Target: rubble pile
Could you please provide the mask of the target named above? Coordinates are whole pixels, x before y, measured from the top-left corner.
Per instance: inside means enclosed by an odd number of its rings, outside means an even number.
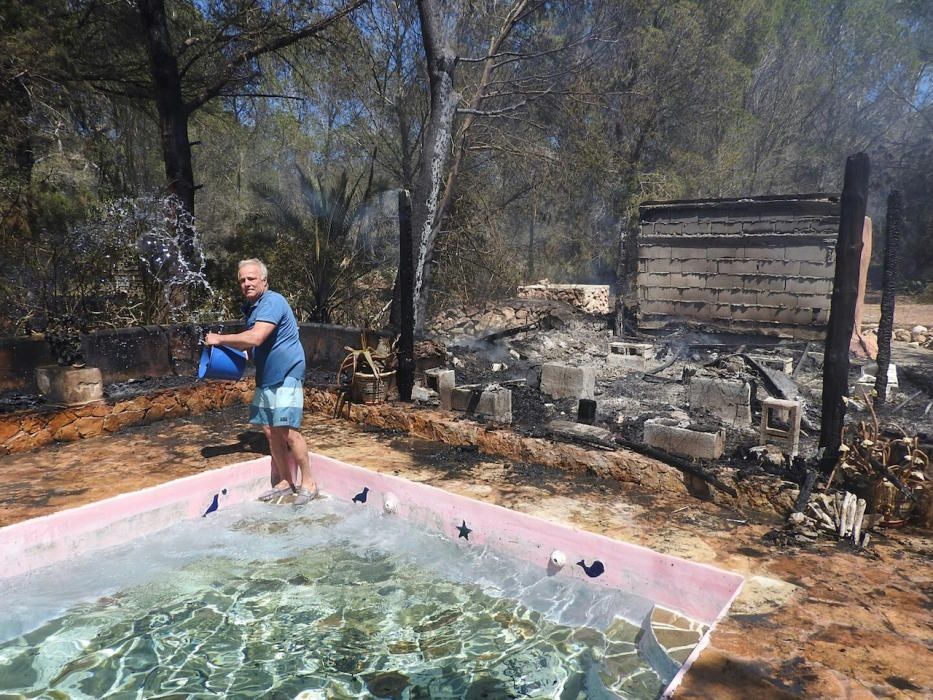
[[[467,418],[496,422],[508,414],[477,411],[479,397],[492,386],[511,392],[510,418],[513,431],[528,435],[587,442],[567,425],[575,422],[600,429],[599,447],[621,446],[655,456],[683,470],[687,462],[712,484],[719,474],[733,480],[766,474],[790,490],[808,493],[782,535],[787,543],[829,537],[864,547],[871,527],[929,520],[933,502],[929,487],[931,443],[929,415],[933,397],[927,385],[911,381],[911,372],[929,374],[930,365],[911,365],[933,337],[923,325],[898,333],[895,345],[915,353],[900,360],[901,381],[888,382],[895,392],[881,413],[897,419],[899,427],[878,428],[878,418],[858,381],[874,381],[868,360],[852,360],[844,454],[831,479],[822,473],[805,488],[806,464],[815,464],[821,458],[818,443],[822,396],[822,344],[791,340],[700,332],[695,328],[674,327],[661,332],[615,337],[606,316],[588,315],[564,304],[512,299],[500,305],[446,312],[434,326],[434,338],[448,349],[446,367],[454,371],[453,386],[473,393],[460,400]],[[443,401],[428,396],[425,401],[443,405]]]

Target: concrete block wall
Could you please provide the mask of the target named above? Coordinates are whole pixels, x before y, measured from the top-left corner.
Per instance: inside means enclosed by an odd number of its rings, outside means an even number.
[[[637,299],[635,313],[641,328],[659,328],[672,321],[693,322],[732,332],[746,332],[809,339],[822,338],[828,321],[835,268],[835,246],[839,222],[839,198],[834,195],[812,195],[757,197],[743,199],[645,203],[640,209],[636,279]]]

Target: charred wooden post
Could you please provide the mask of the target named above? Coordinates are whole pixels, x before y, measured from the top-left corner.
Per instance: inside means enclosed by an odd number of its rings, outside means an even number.
[[[411,401],[414,378],[415,363],[414,358],[414,268],[411,205],[410,193],[402,188],[398,196],[399,240],[399,262],[398,285],[400,297],[399,313],[400,331],[398,351],[397,384],[400,401]]]
[[[865,212],[867,203],[870,162],[866,153],[859,153],[847,158],[841,204],[839,231],[836,247],[835,273],[825,345],[822,399],[822,418],[819,445],[824,450],[820,468],[828,473],[837,461],[845,414],[844,397],[848,396],[849,351],[854,325],[858,295]]]
[[[813,490],[816,483],[817,475],[816,471],[812,469],[808,469],[804,475],[798,495],[792,512],[803,512],[809,502]]]
[[[595,421],[597,405],[595,400],[584,398],[579,400],[578,405],[577,418],[577,422],[582,424],[593,425]]]
[[[881,303],[881,311],[877,339],[878,344],[877,361],[877,370],[875,388],[877,394],[876,405],[882,405],[886,399],[895,309],[895,291],[897,264],[899,250],[903,211],[901,193],[893,190],[887,200],[885,248],[883,268],[883,283]]]
[[[626,329],[635,327],[636,307],[637,302],[635,297],[638,266],[638,227],[637,223],[630,229],[624,225],[620,231],[619,246],[619,263],[617,271],[618,283],[618,291],[615,308],[614,329],[614,334],[619,337],[623,337],[626,333]]]

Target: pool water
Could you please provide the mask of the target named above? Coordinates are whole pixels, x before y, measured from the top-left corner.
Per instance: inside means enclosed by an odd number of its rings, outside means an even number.
[[[394,517],[330,498],[303,509],[249,503],[176,525],[167,532],[0,583],[5,612],[0,629],[0,693],[29,697],[346,698],[655,698],[667,683],[638,652],[642,622],[652,614],[652,601],[531,567],[464,540],[426,533]],[[703,625],[688,626],[681,651],[684,656],[705,630]]]

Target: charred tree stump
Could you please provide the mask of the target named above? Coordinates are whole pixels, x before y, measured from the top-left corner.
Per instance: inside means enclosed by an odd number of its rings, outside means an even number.
[[[893,331],[895,307],[895,291],[897,263],[899,252],[903,208],[900,192],[892,191],[887,199],[886,228],[881,309],[877,340],[878,344],[877,361],[877,370],[875,388],[877,394],[876,405],[885,404],[888,382],[888,372],[891,356],[891,342]]]
[[[865,212],[867,202],[870,162],[867,154],[859,153],[847,159],[841,205],[839,232],[836,247],[835,273],[825,345],[822,399],[822,416],[819,446],[824,449],[820,467],[825,472],[830,472],[837,461],[845,415],[844,397],[848,396],[849,350],[854,326],[856,306],[858,295]]]
[[[410,193],[404,189],[399,191],[398,200],[399,234],[399,262],[398,285],[400,297],[399,312],[400,329],[398,353],[397,384],[400,400],[410,402],[414,383],[414,269],[411,206]]]
[[[809,500],[816,483],[817,475],[816,471],[812,469],[808,469],[804,475],[798,495],[792,512],[803,512]]]

